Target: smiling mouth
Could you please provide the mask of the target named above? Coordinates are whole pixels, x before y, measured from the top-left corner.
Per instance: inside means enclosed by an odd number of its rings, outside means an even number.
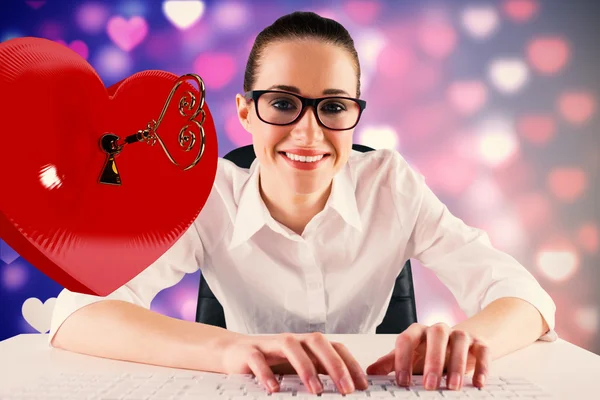
[[[306,163],[315,163],[321,160],[330,156],[331,155],[327,153],[319,155],[311,156],[302,156],[291,153],[285,152],[280,152],[278,153],[289,159],[289,160]]]

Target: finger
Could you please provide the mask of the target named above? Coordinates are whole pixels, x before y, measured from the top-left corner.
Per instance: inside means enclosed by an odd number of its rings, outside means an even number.
[[[248,356],[248,366],[252,372],[266,389],[270,394],[279,390],[279,385],[277,380],[273,372],[267,362],[262,352],[257,349],[253,349]]]
[[[392,350],[391,352],[381,357],[372,364],[367,367],[366,373],[369,375],[387,375],[394,370],[395,356],[395,350]]]
[[[426,351],[424,369],[423,373],[424,377],[424,387],[428,390],[437,390],[439,387],[444,368],[446,361],[446,353],[450,331],[450,327],[442,322],[428,327],[426,335]]]
[[[399,386],[409,386],[412,379],[412,368],[414,351],[425,338],[425,335],[427,327],[421,324],[413,323],[397,337],[395,345],[395,361],[396,381]]]
[[[306,387],[314,394],[322,393],[323,389],[322,383],[320,381],[315,367],[308,355],[300,340],[291,335],[285,335],[282,339],[282,350],[285,356],[286,356]]]
[[[489,374],[489,368],[491,364],[491,354],[490,350],[488,346],[482,342],[478,340],[474,340],[471,350],[474,354],[476,359],[475,368],[473,378],[473,385],[479,388],[483,387],[486,379]]]
[[[467,362],[472,340],[470,336],[464,331],[457,330],[451,333],[449,339],[450,355],[447,368],[447,387],[451,390],[461,390],[463,382],[463,378],[466,372]]]
[[[344,344],[338,343],[332,343],[332,345],[337,352],[343,360],[347,367],[354,382],[356,388],[360,390],[366,390],[368,387],[368,381],[365,373],[358,362],[350,352]]]
[[[305,336],[304,342],[313,353],[317,357],[332,379],[334,381],[339,392],[343,394],[349,394],[355,390],[355,385],[346,364],[330,342],[326,339],[324,335],[320,333],[312,333]]]

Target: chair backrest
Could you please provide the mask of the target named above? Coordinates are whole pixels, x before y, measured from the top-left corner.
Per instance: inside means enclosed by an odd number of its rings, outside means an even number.
[[[413,323],[417,322],[416,304],[414,292],[413,280],[410,260],[402,261],[406,264],[396,279],[390,302],[384,318],[375,331],[380,334],[397,334],[402,332]],[[227,328],[226,325],[223,308],[212,292],[201,273],[200,278],[198,301],[196,316],[196,322]],[[254,150],[252,145],[248,145],[233,150],[223,157],[233,162],[239,167],[249,169],[255,158]],[[353,149],[362,153],[375,150],[365,145],[354,144]]]

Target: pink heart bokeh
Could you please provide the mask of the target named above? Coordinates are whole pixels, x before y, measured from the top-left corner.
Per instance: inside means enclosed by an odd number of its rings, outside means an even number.
[[[108,21],[107,30],[108,35],[113,42],[120,48],[125,51],[130,51],[140,44],[145,38],[148,32],[148,26],[144,18],[139,16],[135,16],[127,20],[120,16],[115,16]]]
[[[69,48],[74,51],[78,54],[83,58],[87,60],[87,59],[89,55],[89,50],[87,44],[81,40],[75,40],[68,44],[65,41],[61,40],[56,40],[56,42],[61,44]]]
[[[424,53],[436,59],[443,59],[449,56],[454,50],[457,44],[458,37],[456,31],[450,24],[440,20],[434,20],[432,21],[426,21],[419,26],[417,36],[417,40]]]
[[[538,12],[539,6],[536,0],[505,0],[502,8],[504,12],[509,18],[515,22],[523,23],[528,21]]]
[[[45,5],[46,1],[38,0],[40,1],[25,1],[26,4],[30,7],[37,10],[38,9]]]
[[[548,176],[548,185],[550,190],[554,195],[558,199],[568,203],[571,203],[578,199],[583,193],[587,186],[587,178],[585,173],[581,168],[573,167],[566,167],[562,168],[554,168]]]
[[[557,37],[543,37],[532,40],[527,47],[527,57],[530,64],[533,68],[542,74],[547,75],[551,75],[556,73],[563,69],[567,63],[570,56],[570,50],[568,44],[564,39]]]
[[[231,55],[224,53],[205,52],[196,58],[193,64],[193,71],[202,77],[208,89],[221,89],[231,81],[235,75],[236,69],[235,61]]]
[[[594,224],[590,222],[583,225],[579,228],[576,235],[580,246],[588,253],[593,254],[597,252],[599,247],[599,236],[598,227]]]
[[[537,145],[544,145],[554,136],[556,129],[556,125],[554,120],[551,115],[535,114],[528,115],[524,115],[517,120],[516,126],[517,132],[531,143]]]
[[[584,92],[569,92],[561,95],[558,100],[558,108],[564,119],[573,124],[578,125],[582,125],[590,119],[596,110],[596,102],[594,98],[591,94]]]
[[[446,93],[449,103],[459,112],[464,115],[472,115],[481,109],[487,100],[487,88],[481,81],[458,81],[452,83],[448,88]]]
[[[373,23],[378,16],[380,12],[381,8],[381,3],[375,1],[355,0],[351,0],[344,3],[342,7],[346,14],[356,22],[360,24],[368,24]]]

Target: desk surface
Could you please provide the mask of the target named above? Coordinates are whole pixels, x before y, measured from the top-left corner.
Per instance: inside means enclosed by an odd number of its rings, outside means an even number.
[[[585,350],[561,339],[554,342],[545,342],[539,341],[525,348],[496,360],[492,364],[491,375],[500,376],[522,376],[543,387],[559,399],[600,399],[600,390],[597,382],[600,377],[600,356]],[[93,357],[49,347],[47,335],[35,334],[23,334],[0,342],[0,391],[16,385],[20,385],[36,376],[48,371],[80,372],[85,369],[94,372],[109,372],[186,371],[149,365]],[[397,335],[328,335],[329,340],[344,343],[349,349],[364,369],[373,362],[392,349]]]

